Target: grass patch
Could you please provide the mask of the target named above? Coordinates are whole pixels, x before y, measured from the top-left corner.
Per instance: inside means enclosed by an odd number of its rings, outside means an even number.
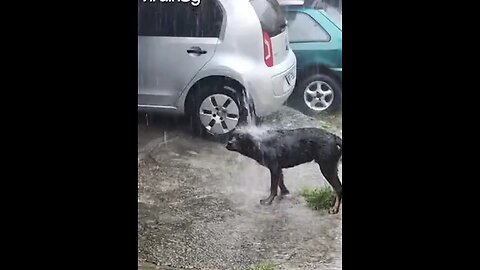
[[[309,206],[310,207],[315,210],[321,210],[328,209],[333,203],[335,199],[335,193],[332,189],[332,188],[327,186],[325,187],[312,189],[310,188],[304,188],[301,190],[301,194],[305,199]]]
[[[273,265],[259,265],[257,266],[252,266],[245,269],[246,270],[273,270],[275,269]]]

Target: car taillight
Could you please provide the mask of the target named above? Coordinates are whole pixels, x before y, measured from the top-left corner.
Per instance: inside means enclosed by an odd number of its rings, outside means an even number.
[[[265,63],[268,67],[272,67],[273,65],[273,54],[272,45],[270,37],[267,32],[263,32],[264,58]]]

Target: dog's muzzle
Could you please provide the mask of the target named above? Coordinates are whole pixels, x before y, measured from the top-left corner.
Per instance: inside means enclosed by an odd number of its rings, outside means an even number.
[[[237,140],[233,139],[234,140],[230,140],[227,142],[226,149],[232,151],[237,151]]]

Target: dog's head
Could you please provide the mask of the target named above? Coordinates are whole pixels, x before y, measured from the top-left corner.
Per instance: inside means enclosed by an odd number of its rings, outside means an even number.
[[[229,151],[233,151],[249,156],[253,150],[255,146],[254,138],[249,134],[247,133],[242,132],[234,131],[230,137],[230,138],[227,143],[226,147]]]

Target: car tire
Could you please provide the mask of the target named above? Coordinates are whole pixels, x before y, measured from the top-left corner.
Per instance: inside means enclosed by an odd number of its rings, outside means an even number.
[[[295,89],[290,99],[292,107],[296,108],[305,114],[311,116],[316,116],[322,113],[330,114],[337,112],[341,109],[342,97],[342,89],[336,78],[326,74],[314,74],[307,77],[300,82]]]
[[[229,136],[239,125],[244,125],[247,121],[248,113],[244,104],[241,93],[241,89],[227,82],[220,83],[212,83],[200,85],[196,90],[191,103],[192,109],[190,115],[194,132],[204,138],[216,141],[225,141]]]

